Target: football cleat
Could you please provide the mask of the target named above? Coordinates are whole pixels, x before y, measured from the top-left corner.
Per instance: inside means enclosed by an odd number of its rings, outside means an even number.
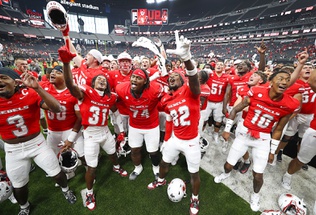
[[[176,178],[169,183],[167,190],[167,192],[169,199],[173,202],[180,202],[184,196],[185,198],[186,196],[186,186],[185,182],[182,179]],[[155,183],[158,184],[158,183],[159,182]]]
[[[222,174],[215,177],[214,180],[215,183],[220,183],[229,177],[230,177],[230,173],[231,175],[230,171],[229,173],[222,173]]]
[[[75,171],[78,165],[78,162],[79,158],[78,153],[73,149],[71,148],[67,150],[59,153],[57,156],[58,156],[59,163],[61,167],[62,170],[66,173],[70,173]]]
[[[281,183],[284,189],[289,190],[291,189],[291,178],[286,175],[283,175],[282,182],[283,183]]]
[[[13,189],[12,185],[8,177],[7,176],[6,172],[0,170],[0,203],[6,200],[12,195]]]
[[[91,211],[93,211],[95,209],[96,205],[95,197],[94,194],[86,194],[86,207]]]
[[[70,204],[74,204],[76,201],[77,200],[75,195],[74,195],[73,191],[69,189],[68,191],[64,192],[63,193],[63,194],[65,198]]]
[[[239,173],[245,174],[248,170],[251,164],[251,161],[249,164],[245,163],[243,163],[243,164],[239,171],[241,172]]]
[[[306,215],[307,213],[307,208],[305,203],[298,197],[294,195],[289,193],[286,193],[279,196],[278,202],[279,206],[283,213],[284,213],[287,215],[294,215],[292,214],[299,215]]]
[[[254,192],[251,196],[250,205],[251,209],[254,211],[258,211],[260,208],[260,196],[255,194]]]
[[[65,30],[67,27],[68,22],[68,18],[67,13],[64,7],[59,3],[55,1],[51,1],[47,3],[46,8],[46,9],[48,16],[52,23],[54,27],[61,31]]]
[[[190,215],[197,215],[199,211],[199,200],[197,199],[192,199],[191,197],[190,210]]]
[[[30,213],[30,204],[28,207],[23,209],[21,207],[19,212],[18,215],[29,215]]]
[[[160,187],[166,185],[166,181],[165,178],[162,182],[158,182],[158,180],[156,180],[151,183],[146,187],[150,190],[157,189],[155,188]]]
[[[120,176],[125,177],[128,175],[127,171],[121,168],[117,168],[113,167],[113,171],[119,174]]]

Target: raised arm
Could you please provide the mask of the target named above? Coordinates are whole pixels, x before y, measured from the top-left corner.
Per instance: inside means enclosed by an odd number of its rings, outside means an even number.
[[[259,47],[254,47],[256,48],[258,53],[259,53],[260,59],[258,67],[258,70],[263,71],[265,70],[266,61],[265,56],[266,49],[267,49],[265,44],[264,41],[263,39]]]
[[[294,71],[291,75],[290,85],[289,86],[293,85],[299,77],[301,71],[303,67],[307,61],[309,56],[307,52],[307,50],[306,50],[302,52],[297,55],[297,57],[298,61],[297,66]]]
[[[23,73],[21,76],[22,80],[18,80],[21,82],[27,87],[32,88],[39,94],[42,99],[43,99],[44,103],[41,104],[41,107],[45,109],[48,109],[53,112],[57,113],[62,111],[61,105],[60,104],[52,95],[47,92],[39,85],[36,77],[29,73]]]
[[[186,68],[186,73],[189,78],[189,85],[191,92],[195,95],[199,95],[201,92],[200,88],[200,84],[198,78],[197,70],[191,60],[191,56],[190,49],[191,41],[184,37],[183,34],[179,39],[179,32],[175,30],[176,49],[174,50],[167,49],[166,52],[170,54],[174,54],[179,56],[184,63]]]
[[[71,53],[67,47],[65,46],[64,46],[59,49],[58,50],[59,55],[61,60],[63,63],[63,67],[64,77],[66,85],[70,92],[73,96],[80,100],[83,99],[83,94],[79,87],[74,83],[73,78],[70,67],[70,63],[69,63],[71,60],[76,54]]]

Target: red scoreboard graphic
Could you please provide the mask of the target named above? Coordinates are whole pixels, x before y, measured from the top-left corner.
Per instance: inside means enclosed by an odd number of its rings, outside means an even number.
[[[131,15],[132,25],[167,25],[168,23],[168,9],[154,10],[156,9],[132,9],[131,11]]]

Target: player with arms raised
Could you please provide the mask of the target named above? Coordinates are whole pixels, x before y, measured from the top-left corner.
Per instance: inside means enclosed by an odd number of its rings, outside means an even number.
[[[178,55],[184,62],[186,67],[186,73],[188,76],[188,82],[185,82],[181,74],[176,72],[169,74],[169,80],[168,78],[170,92],[162,98],[162,106],[164,107],[166,114],[166,128],[165,141],[162,151],[163,156],[160,164],[159,175],[158,179],[148,185],[148,189],[153,189],[166,184],[165,176],[169,170],[170,163],[182,152],[185,155],[188,166],[188,171],[190,172],[192,188],[192,194],[190,208],[190,214],[198,214],[199,210],[199,201],[198,197],[200,186],[200,181],[199,170],[201,158],[201,153],[199,143],[199,133],[198,129],[200,114],[200,85],[196,67],[193,64],[191,60],[190,45],[192,42],[182,36],[179,39],[178,31],[175,32],[176,44],[176,50],[165,50],[169,53]]]

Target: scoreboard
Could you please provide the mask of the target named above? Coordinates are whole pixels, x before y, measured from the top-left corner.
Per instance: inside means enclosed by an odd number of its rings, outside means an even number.
[[[168,23],[168,9],[165,8],[160,10],[152,9],[132,9],[131,11],[131,15],[132,25],[136,25],[140,26],[145,25],[167,25]]]

